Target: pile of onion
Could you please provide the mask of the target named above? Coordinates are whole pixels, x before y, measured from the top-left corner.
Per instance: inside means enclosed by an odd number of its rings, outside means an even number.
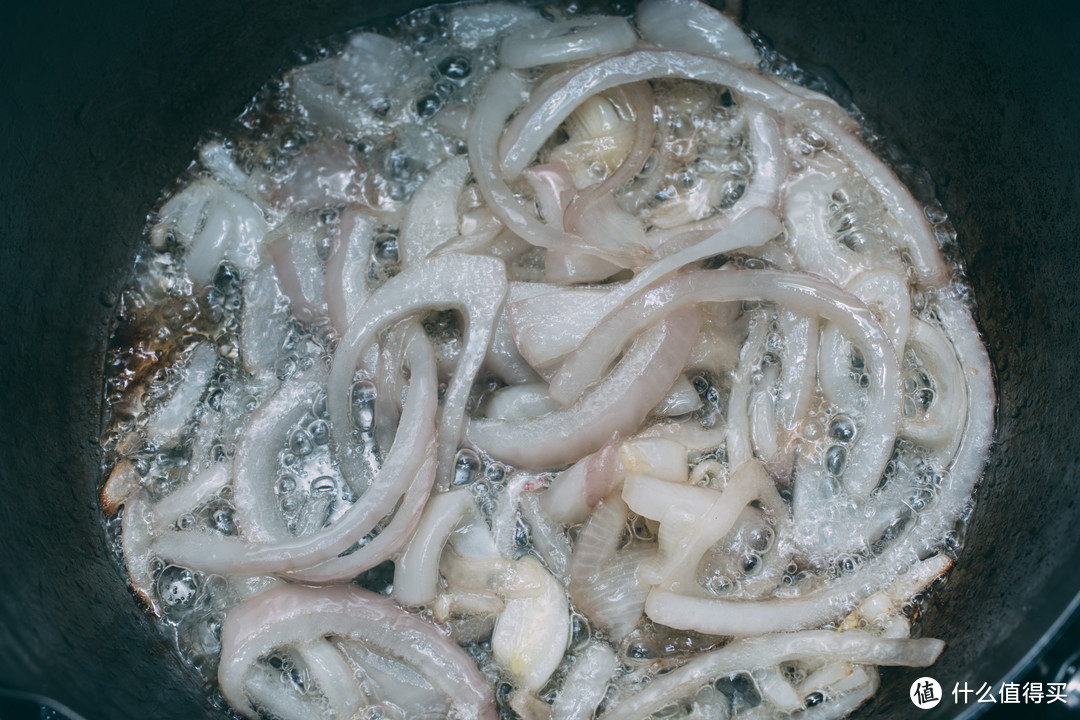
[[[990,367],[956,269],[941,256],[951,228],[940,208],[923,206],[865,143],[860,123],[829,97],[789,81],[729,17],[695,0],[643,0],[632,19],[488,3],[417,11],[388,35],[355,32],[337,53],[290,71],[245,113],[235,137],[208,140],[184,181],[155,214],[111,344],[103,501],[133,591],[176,635],[182,657],[208,677],[234,711],[252,718],[737,718],[845,716],[877,691],[877,665],[930,666],[944,643],[910,636],[921,594],[951,567],[992,434],[994,399]]]

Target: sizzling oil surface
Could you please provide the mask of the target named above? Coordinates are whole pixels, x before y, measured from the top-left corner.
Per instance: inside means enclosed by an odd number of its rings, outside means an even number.
[[[265,86],[229,134],[209,140],[148,227],[148,243],[137,259],[132,282],[123,293],[107,361],[105,467],[157,503],[231,461],[246,424],[281,384],[331,360],[339,336],[318,306],[306,318],[265,260],[258,235],[304,238],[292,251],[302,295],[315,298],[326,292],[321,272],[349,207],[361,206],[372,219],[366,249],[347,259],[353,289],[366,297],[407,265],[401,234],[413,197],[440,166],[467,153],[466,121],[484,82],[494,71],[504,28],[536,18],[535,10],[505,5],[423,9],[400,20],[386,39],[362,32],[317,52],[318,57]],[[723,215],[741,200],[756,169],[749,149],[749,108],[726,89],[689,81],[655,81],[654,118],[662,136],[641,171],[614,193],[621,208],[638,212],[646,227],[661,229]],[[874,546],[859,548],[859,536],[829,538],[820,554],[808,550],[822,525],[842,534],[846,517],[835,509],[858,504],[838,485],[828,492],[832,502],[802,536],[776,538],[776,520],[766,512],[749,513],[726,546],[709,549],[696,572],[702,593],[713,598],[739,598],[768,550],[798,556],[783,570],[776,597],[852,575],[888,546],[901,565],[926,552],[902,533],[950,482],[948,466],[917,442],[898,440],[881,489],[898,476],[910,480],[913,491],[880,512],[894,512]],[[962,285],[928,289],[914,274],[897,226],[872,188],[853,174],[812,127],[790,129],[784,141],[790,162],[788,185],[803,188],[799,200],[862,270],[895,269],[909,282],[911,316],[933,322],[940,299],[966,296]],[[288,533],[300,537],[334,523],[358,500],[332,457],[325,394],[314,393],[288,432],[277,456],[274,496]],[[279,581],[266,577],[228,577],[170,564],[150,555],[151,598],[182,657],[212,683],[218,660],[221,624],[230,607]],[[805,417],[789,441],[798,458],[840,479],[850,448],[866,421],[864,359],[853,350],[841,353],[839,399],[817,383]],[[611,702],[630,696],[665,670],[724,641],[700,632],[672,630],[645,619],[618,646],[622,674],[607,693]],[[775,389],[786,339],[781,329],[782,309],[767,305],[714,321],[719,333],[759,340],[747,365],[747,380],[756,391]],[[494,525],[515,468],[467,446],[457,453],[452,485],[470,489],[483,516]],[[677,421],[707,429],[723,421],[733,385],[727,372],[708,362],[723,352],[723,340],[701,350],[685,374],[700,401]],[[380,437],[374,376],[361,374],[351,389],[352,414],[367,467],[375,474],[392,433]],[[509,717],[512,685],[492,654],[486,621],[465,617],[443,624],[495,683],[501,712]],[[227,482],[176,519],[174,529],[237,536],[231,487]],[[575,146],[576,135],[591,132],[568,120],[561,135],[544,147],[540,160],[564,162],[586,182],[612,172],[594,148]],[[904,417],[925,418],[939,382],[914,351],[902,356]],[[510,280],[528,282],[543,279],[543,253],[516,238],[500,235],[487,252],[506,261]],[[201,186],[226,187],[220,236],[237,239],[217,262],[204,262],[198,248],[215,248],[216,206],[185,213],[185,201]],[[262,660],[294,692],[326,707],[304,660],[285,650]],[[739,672],[719,682],[704,703],[749,708],[762,702],[756,679]],[[575,611],[570,652],[538,697],[553,703],[578,651],[605,634]],[[423,322],[446,366],[460,353],[462,327],[455,313],[432,313]],[[690,467],[703,466],[701,486],[721,489],[731,476],[723,444],[689,458]],[[750,269],[790,264],[791,243],[785,238],[754,256],[734,255],[718,260]],[[489,222],[477,190],[466,181],[456,206],[460,226]],[[813,86],[817,80],[760,43],[765,71]],[[512,557],[540,556],[527,521],[515,512]],[[471,409],[476,414],[505,383],[490,373],[476,378]],[[357,583],[381,593],[390,590],[393,571],[385,564],[358,577]],[[657,524],[631,513],[627,535],[654,542]],[[942,243],[954,236],[945,213],[934,205],[925,211]],[[118,554],[125,553],[119,523],[142,520],[116,517],[108,523]],[[528,203],[543,204],[527,183],[512,188]],[[959,550],[959,538],[951,533],[939,546],[952,556]],[[789,476],[776,475],[785,502],[792,502]],[[696,703],[663,714],[697,716]],[[672,423],[658,412],[647,424]],[[541,473],[539,487],[551,482],[554,473]],[[399,711],[386,700],[382,717]]]

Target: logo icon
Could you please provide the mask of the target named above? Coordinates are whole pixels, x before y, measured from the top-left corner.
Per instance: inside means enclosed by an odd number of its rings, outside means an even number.
[[[921,709],[929,709],[938,705],[942,698],[942,689],[939,683],[934,679],[930,677],[921,677],[912,684],[909,693],[911,699],[914,705]]]

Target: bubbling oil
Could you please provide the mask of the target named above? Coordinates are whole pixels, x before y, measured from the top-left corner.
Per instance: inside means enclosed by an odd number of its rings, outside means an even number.
[[[258,210],[275,229],[299,218],[318,263],[326,263],[347,205],[363,205],[377,218],[367,253],[354,259],[356,292],[367,297],[403,268],[402,228],[412,199],[437,168],[467,153],[467,120],[498,63],[498,45],[506,25],[536,12],[519,6],[461,5],[417,10],[376,33],[363,31],[332,39],[299,55],[300,65],[263,87],[228,133],[211,137],[149,222],[130,282],[121,293],[106,360],[103,466],[107,476],[125,472],[152,503],[165,501],[207,474],[231,466],[246,425],[279,385],[331,361],[341,329],[297,317],[295,300],[250,248],[222,258],[209,278],[199,281],[187,271],[192,248],[207,231],[208,209],[187,229],[172,203],[198,182],[213,182],[259,199]],[[840,480],[867,421],[868,407],[832,400],[818,383],[790,448],[799,460],[822,469],[829,502],[813,525],[836,535],[825,545],[847,549],[834,555],[806,552],[812,538],[779,536],[777,520],[759,506],[703,556],[696,575],[703,595],[737,599],[772,551],[796,557],[779,576],[776,597],[790,597],[852,575],[887,551],[901,564],[915,562],[928,548],[911,544],[906,531],[935,501],[950,472],[928,448],[900,437],[868,503],[848,494]],[[652,81],[658,138],[640,172],[613,193],[620,207],[639,214],[648,230],[723,216],[744,197],[757,169],[751,147],[747,108],[726,88],[688,80]],[[314,393],[276,451],[273,495],[288,535],[306,536],[336,523],[359,498],[333,457],[326,394]],[[174,638],[180,657],[214,689],[224,618],[232,607],[279,581],[268,577],[229,577],[150,558],[151,591],[162,629]],[[952,223],[934,199],[922,207],[952,264],[953,285],[944,291],[927,287],[917,276],[898,229],[884,218],[880,200],[866,183],[850,182],[817,199],[833,242],[860,258],[876,258],[901,271],[911,291],[911,316],[933,323],[939,295],[966,295]],[[698,654],[724,645],[724,638],[668,628],[644,618],[618,646],[620,665],[598,713]],[[470,491],[483,518],[493,524],[515,469],[478,448],[462,447],[455,456],[450,486]],[[758,679],[740,672],[704,686],[695,696],[657,712],[654,717],[721,717],[762,704]],[[392,429],[380,427],[376,378],[360,374],[351,387],[350,405],[368,483],[380,467]],[[516,718],[504,669],[494,660],[488,624],[461,617],[441,624],[492,682],[501,717]],[[697,410],[675,418],[651,418],[660,424],[678,421],[706,430],[724,425],[731,389],[728,373],[702,362],[685,373],[700,402]],[[240,533],[229,483],[203,495],[172,527],[234,537]],[[805,126],[787,137],[789,184],[832,170],[843,163],[815,130]],[[901,359],[904,419],[925,420],[942,382],[918,355],[908,350]],[[260,672],[331,713],[304,658],[282,650],[259,660]],[[511,281],[543,280],[543,254],[505,232],[493,242],[491,253],[505,260]],[[776,366],[786,347],[774,308],[761,310],[771,327],[750,377],[755,389],[775,394],[780,382]],[[443,367],[452,367],[462,348],[461,318],[455,313],[432,313],[422,322]],[[836,97],[842,93],[751,35],[765,72]],[[552,703],[578,649],[610,638],[575,609],[570,652],[537,697]],[[705,267],[783,267],[785,236],[753,258],[735,254],[709,259]],[[701,484],[719,491],[731,478],[724,441],[688,463],[716,465]],[[543,559],[528,519],[516,510],[512,553],[515,560],[529,555]],[[891,514],[868,545],[846,524],[857,512]],[[541,160],[577,162],[569,126],[541,149]],[[393,586],[392,566],[385,563],[358,576],[355,583],[386,595]],[[900,152],[851,106],[866,145],[892,157]],[[853,351],[843,371],[855,397],[869,384],[864,358]],[[469,408],[475,414],[504,381],[483,373],[474,385]],[[124,506],[104,523],[121,564],[124,559]],[[472,180],[460,196],[461,216],[486,221]],[[626,535],[644,541],[656,540],[657,525],[631,513]],[[257,316],[263,325],[259,357],[245,345],[244,333]],[[302,293],[315,296],[326,291],[318,274],[298,278]],[[388,701],[368,710],[371,717],[403,717],[401,708]],[[586,13],[574,5],[539,10],[548,19]],[[513,189],[527,208],[543,204],[524,182]],[[953,532],[942,549],[955,559],[962,545],[962,533]],[[612,169],[589,164],[579,170],[601,181]],[[905,482],[911,485],[891,504],[877,501]],[[789,476],[777,482],[785,502],[793,501]],[[386,523],[380,523],[347,554],[374,540]],[[743,338],[748,331],[743,318],[726,329]],[[550,485],[558,472],[537,478],[538,486]]]

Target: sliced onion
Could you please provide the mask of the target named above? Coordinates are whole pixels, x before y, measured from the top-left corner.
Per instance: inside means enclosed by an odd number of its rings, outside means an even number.
[[[833,196],[843,192],[850,176],[840,172],[829,175],[815,173],[803,176],[790,185],[785,195],[784,206],[790,240],[798,265],[803,271],[821,276],[842,287],[846,286],[855,276],[871,267],[868,258],[839,241],[831,229],[829,204]]]
[[[336,349],[328,385],[327,407],[330,414],[332,443],[346,478],[352,458],[349,415],[349,401],[352,378],[361,357],[380,331],[402,318],[432,309],[456,308],[466,316],[465,342],[457,367],[446,389],[439,425],[437,479],[440,487],[447,487],[464,424],[464,413],[473,380],[484,358],[507,293],[505,269],[501,262],[493,258],[458,255],[444,255],[413,266],[393,278],[380,288],[358,314]]]
[[[500,313],[495,328],[485,361],[485,366],[508,384],[530,383],[539,380],[539,376],[520,354],[516,345],[508,313]],[[555,287],[542,283],[520,282],[510,282],[507,303],[512,303],[530,297],[551,292]]]
[[[505,609],[497,618],[491,641],[492,653],[498,663],[523,687],[533,692],[540,690],[560,664],[568,646],[571,630],[569,606],[563,586],[533,557],[526,555],[518,563],[520,573],[526,568],[539,580],[540,591],[529,597],[507,598]]]
[[[668,394],[654,410],[655,414],[671,417],[685,415],[700,409],[703,405],[702,400],[688,379],[683,375],[678,378]]]
[[[672,483],[687,483],[688,475],[687,448],[680,442],[667,438],[647,438],[635,437],[621,444],[619,448],[619,458],[624,470],[629,474],[645,475]]]
[[[465,490],[457,490],[436,495],[429,500],[418,527],[408,545],[396,563],[393,596],[401,604],[408,607],[429,606],[436,598],[439,577],[438,572],[439,562],[445,544],[450,535],[464,520],[477,513],[471,493]]]
[[[243,303],[241,313],[241,329],[239,341],[240,355],[244,370],[254,375],[267,376],[273,373],[275,364],[279,357],[288,331],[287,312],[279,312],[278,301],[282,296],[272,263],[263,263],[246,278],[243,287]]]
[[[216,352],[207,341],[196,345],[181,373],[181,379],[169,397],[160,408],[156,410],[147,423],[146,430],[148,442],[158,448],[163,448],[175,443],[183,428],[192,417],[206,387],[217,359]]]
[[[649,230],[648,235],[650,246],[656,248],[657,254],[663,257],[703,240],[729,227],[742,216],[760,207],[775,212],[780,208],[780,193],[788,172],[788,157],[781,138],[778,120],[769,112],[751,104],[750,108],[754,113],[749,122],[750,151],[753,173],[743,194],[732,208],[701,220],[680,224],[673,227],[655,227]]]
[[[365,703],[365,699],[353,676],[351,669],[340,651],[330,641],[320,638],[311,642],[298,644],[297,652],[310,672],[319,691],[324,695],[336,717],[346,718],[353,717],[361,710]]]
[[[901,354],[907,342],[912,319],[910,294],[905,278],[892,268],[862,273],[851,281],[846,289],[861,300],[873,311],[892,342],[897,354]]]
[[[123,510],[121,535],[124,560],[128,573],[131,588],[137,597],[156,615],[161,616],[161,608],[156,599],[153,591],[154,585],[154,577],[152,573],[152,563],[154,556],[151,549],[153,540],[152,528],[153,520],[151,505],[144,492],[137,491],[130,494],[125,501]]]
[[[544,383],[525,384],[508,386],[497,391],[487,400],[485,415],[489,419],[516,420],[537,417],[560,408],[560,404],[552,399],[548,393],[548,386]]]
[[[212,281],[214,272],[223,259],[229,258],[245,269],[251,269],[258,265],[260,258],[259,249],[268,227],[262,211],[251,200],[211,179],[203,179],[191,184],[165,204],[159,212],[160,221],[151,231],[152,242],[159,247],[165,247],[167,234],[171,233],[188,249],[185,264],[188,273],[194,282],[203,286]]]
[[[636,332],[677,309],[703,302],[722,302],[734,300],[756,300],[780,303],[797,313],[824,318],[843,328],[859,345],[867,365],[870,385],[867,391],[875,411],[869,413],[858,442],[849,453],[845,480],[854,496],[864,497],[878,482],[891,453],[899,425],[902,387],[898,360],[890,342],[873,314],[856,298],[813,276],[764,270],[754,271],[721,269],[686,274],[644,293],[594,330],[577,351],[578,355],[589,360],[589,372],[574,373],[577,384],[603,366]]]
[[[646,161],[655,141],[656,127],[653,115],[654,107],[653,95],[647,83],[627,84],[619,88],[622,98],[632,114],[635,125],[633,143],[620,165],[603,180],[579,191],[567,208],[564,222],[565,228],[580,235],[580,221],[598,201],[629,181],[639,172]]]
[[[229,465],[223,462],[213,463],[209,468],[198,473],[186,483],[173,491],[155,504],[151,511],[151,525],[155,533],[165,532],[183,513],[190,512],[215,496],[230,482],[231,476]]]
[[[531,187],[536,198],[540,215],[547,224],[561,230],[565,230],[564,214],[575,194],[576,187],[568,169],[562,163],[550,162],[529,167],[521,174]]]
[[[326,370],[317,363],[301,375],[283,384],[270,400],[260,406],[251,417],[237,444],[233,462],[233,501],[237,523],[246,541],[266,543],[287,539],[290,534],[279,511],[274,480],[277,476],[278,454],[287,441],[287,434],[309,410],[313,396],[321,391],[325,383]]]
[[[618,657],[607,645],[597,641],[589,644],[583,651],[579,652],[565,679],[553,705],[552,720],[576,720],[592,717],[607,691],[610,680],[614,675],[618,667]]]
[[[291,164],[286,177],[279,182],[270,195],[275,205],[294,211],[317,210],[323,208],[352,203],[371,204],[369,196],[372,192],[365,171],[344,139],[336,138],[328,140],[323,139],[305,146]],[[340,99],[344,100],[340,94],[331,89],[335,103]],[[302,69],[298,69],[294,73],[302,73]]]
[[[529,538],[548,570],[564,585],[568,581],[570,560],[572,556],[572,548],[562,523],[552,519],[540,508],[540,497],[536,492],[526,491],[519,498],[518,507],[523,521],[529,529]]]
[[[818,660],[833,659],[860,664],[926,667],[935,661],[944,646],[943,641],[928,639],[906,640],[881,639],[863,631],[853,630],[841,633],[829,629],[788,634],[768,635],[735,641],[719,649],[696,657],[675,670],[652,680],[643,690],[617,703],[602,714],[600,720],[636,720],[656,712],[669,703],[693,692],[699,687],[715,679],[759,667],[776,665],[797,660]]]
[[[902,228],[915,263],[915,268],[921,279],[932,286],[939,287],[948,282],[949,272],[940,254],[940,246],[925,214],[908,190],[888,167],[860,142],[830,114],[822,113],[812,123],[814,127],[866,180],[877,191],[890,213]]]
[[[339,335],[343,335],[348,325],[348,318],[352,317],[369,295],[366,283],[367,265],[374,227],[374,220],[357,209],[349,208],[342,213],[333,234],[325,268],[325,296],[329,317],[332,325]]]
[[[456,5],[451,8],[449,14],[449,24],[451,35],[456,43],[468,48],[475,48],[478,44],[496,37],[504,32],[509,27],[517,27],[540,24],[541,20],[535,9],[508,2],[493,2],[480,5]]]
[[[267,246],[267,252],[273,264],[277,278],[285,295],[289,298],[291,314],[304,324],[315,324],[326,315],[321,284],[309,297],[303,275],[313,280],[321,275],[320,268],[314,267],[315,253],[313,247],[305,247],[304,243],[299,243],[299,248],[294,247],[294,237],[301,232],[297,224],[291,224],[277,230],[272,234]],[[296,259],[296,251],[308,256],[303,272]]]
[[[622,470],[617,451],[618,444],[610,441],[597,451],[584,457],[568,469],[558,475],[540,497],[540,506],[546,515],[556,521],[571,525],[585,521],[594,507],[610,494],[622,477]]]
[[[749,503],[759,499],[768,507],[786,512],[771,480],[757,461],[750,461],[739,467],[722,490],[667,482],[646,476],[628,475],[623,487],[622,497],[632,511],[660,522],[658,550],[656,556],[639,569],[639,578],[650,585],[692,595],[701,591],[697,575],[700,562],[706,551],[730,532]]]
[[[740,352],[739,362],[732,376],[732,388],[729,398],[727,420],[728,425],[727,440],[727,456],[731,467],[737,467],[750,460],[753,454],[750,421],[748,404],[752,389],[752,374],[760,356],[768,328],[763,311],[758,311],[751,315],[748,334]]]
[[[557,227],[546,224],[536,217],[533,210],[523,205],[496,170],[498,159],[498,142],[506,120],[521,103],[525,85],[518,77],[507,71],[501,70],[493,73],[480,97],[469,123],[468,152],[469,162],[479,190],[490,209],[505,226],[531,244],[550,249],[576,249],[588,252],[588,247]]]
[[[961,388],[963,372],[952,345],[941,330],[924,321],[916,319],[912,324],[909,346],[925,365],[934,382],[934,399],[925,417],[917,419],[905,419],[901,434],[923,445],[941,450],[945,458],[952,458],[959,444],[966,421],[965,393]]]
[[[738,249],[761,246],[782,230],[776,216],[765,210],[755,210],[723,230],[699,243],[667,257],[643,269],[630,281],[609,289],[590,291],[586,289],[568,289],[524,299],[511,304],[508,309],[519,350],[534,367],[544,367],[576,348],[600,321],[625,303],[640,295],[644,290],[685,266],[703,259]],[[567,391],[561,398],[571,397],[574,393]]]
[[[626,528],[627,506],[619,497],[612,495],[598,505],[579,533],[571,562],[570,590],[574,605],[592,621],[609,632],[613,638],[620,640],[630,633],[641,618],[648,589],[638,578],[637,569],[642,560],[652,555],[653,551],[643,543],[634,543],[620,550],[619,546]]]
[[[499,60],[502,67],[525,68],[584,60],[600,55],[625,50],[635,43],[637,35],[626,19],[606,16],[588,16],[581,18],[569,18],[541,26],[528,27],[524,30],[509,34],[501,43],[499,49]]]
[[[253,542],[248,539],[216,536],[204,532],[170,533],[160,538],[154,546],[160,555],[181,564],[214,572],[236,573],[280,572],[304,569],[334,558],[367,535],[384,516],[391,511],[413,482],[429,489],[434,478],[421,476],[421,470],[431,467],[429,460],[435,449],[433,420],[436,388],[432,351],[425,335],[418,333],[410,344],[409,360],[414,372],[401,422],[395,442],[373,483],[335,524],[306,536]],[[234,501],[245,502],[239,493],[234,493]],[[397,548],[385,548],[388,554]]]
[[[817,384],[816,363],[819,333],[816,319],[797,316],[789,311],[780,312],[779,322],[784,340],[784,348],[781,363],[782,368],[777,399],[777,412],[780,423],[786,432],[790,434],[806,415]]]
[[[465,158],[458,157],[448,160],[434,169],[417,191],[409,205],[399,236],[398,246],[401,262],[406,265],[415,263],[427,257],[438,247],[459,234],[459,221],[456,208],[457,200],[469,171],[469,165]]]
[[[222,693],[231,706],[252,718],[258,717],[245,689],[247,672],[265,655],[275,649],[304,643],[328,636],[359,641],[382,655],[396,659],[410,667],[446,697],[453,711],[464,717],[496,719],[496,715],[489,685],[466,654],[431,625],[398,609],[390,600],[353,586],[344,586],[316,589],[285,584],[231,609],[222,626],[222,653],[217,678]]]
[[[534,95],[529,104],[512,121],[500,143],[501,170],[506,177],[514,177],[526,167],[546,140],[578,105],[596,94],[627,83],[661,78],[696,80],[724,85],[753,100],[771,103],[772,107],[782,109],[792,104],[793,96],[771,80],[723,60],[667,50],[638,49],[603,58],[584,65]]]
[[[128,496],[139,488],[140,478],[133,460],[126,458],[120,458],[113,467],[106,482],[103,487],[100,496],[100,501],[105,512],[110,514],[115,513]]]
[[[288,577],[306,582],[325,583],[350,579],[376,566],[396,553],[406,544],[420,523],[421,514],[429,497],[431,486],[435,476],[435,457],[429,453],[398,505],[390,522],[371,540],[356,551],[330,559],[308,569],[288,571]]]
[[[689,312],[673,315],[661,324],[642,334],[607,378],[587,392],[572,406],[536,418],[519,421],[473,419],[469,425],[468,435],[471,441],[501,461],[522,467],[540,469],[564,466],[599,448],[616,433],[625,434],[638,427],[646,415],[667,392],[681,369],[700,324],[700,314],[694,309]]]
[[[699,54],[715,56],[741,64],[752,66],[758,63],[760,56],[750,40],[730,18],[706,4],[697,0],[646,0],[638,5],[637,24],[644,38],[663,47]]]

